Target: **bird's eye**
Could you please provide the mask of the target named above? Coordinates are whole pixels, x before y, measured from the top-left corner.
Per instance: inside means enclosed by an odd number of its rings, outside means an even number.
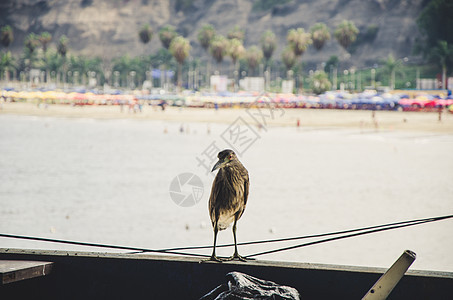
[[[229,160],[230,160],[234,157],[233,156],[231,153],[229,156]]]

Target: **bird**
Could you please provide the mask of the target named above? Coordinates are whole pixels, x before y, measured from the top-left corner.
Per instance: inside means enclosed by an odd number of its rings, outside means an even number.
[[[236,260],[246,261],[247,259],[239,255],[237,247],[237,240],[236,236],[237,222],[241,217],[245,210],[249,193],[249,177],[247,169],[241,163],[232,149],[226,149],[218,153],[218,161],[213,167],[211,172],[219,170],[213,182],[209,202],[209,212],[214,234],[213,252],[209,260],[220,262],[223,261],[216,256],[216,243],[218,231],[225,230],[233,222],[232,230],[234,239],[234,254],[226,260]]]

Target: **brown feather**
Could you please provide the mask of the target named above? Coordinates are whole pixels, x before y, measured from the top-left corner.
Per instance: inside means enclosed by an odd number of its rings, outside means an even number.
[[[235,156],[234,159],[225,166],[219,169],[212,186],[209,202],[209,208],[211,220],[214,227],[217,222],[218,229],[221,230],[226,229],[235,219],[239,219],[242,215],[245,209],[248,197],[249,187],[249,176],[247,170]],[[219,152],[219,159],[221,155]]]

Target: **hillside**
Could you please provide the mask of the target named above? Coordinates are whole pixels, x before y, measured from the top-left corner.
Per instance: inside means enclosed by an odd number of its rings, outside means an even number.
[[[361,31],[359,38],[361,42],[356,45],[350,58],[347,52],[342,49],[334,39],[328,42],[323,50],[318,53],[311,47],[301,58],[310,65],[327,60],[332,55],[336,55],[343,59],[349,58],[350,63],[360,67],[372,65],[392,54],[397,58],[410,57],[413,44],[418,35],[418,31],[415,21],[425,1],[421,0],[307,0],[280,1],[286,3],[262,10],[253,7],[254,1],[238,0],[176,0],[172,1],[156,0],[67,0],[63,1],[51,0],[2,0],[0,4],[0,26],[9,24],[14,28],[15,41],[10,47],[16,55],[22,50],[24,36],[31,32],[40,33],[48,30],[52,35],[54,44],[63,33],[69,37],[70,53],[92,56],[104,56],[109,58],[126,54],[133,56],[152,53],[161,47],[157,32],[161,26],[170,24],[176,27],[178,32],[190,39],[192,46],[192,56],[202,55],[202,50],[197,41],[197,32],[204,23],[212,23],[219,33],[226,35],[235,25],[241,26],[246,31],[245,42],[246,47],[259,43],[262,33],[269,29],[276,33],[279,40],[279,45],[273,57],[280,61],[280,54],[286,43],[286,33],[291,28],[303,27],[307,29],[316,22],[325,22],[331,30],[332,37],[335,26],[345,19],[352,20]],[[150,23],[154,30],[154,35],[150,44],[145,47],[138,39],[138,30],[145,23]]]

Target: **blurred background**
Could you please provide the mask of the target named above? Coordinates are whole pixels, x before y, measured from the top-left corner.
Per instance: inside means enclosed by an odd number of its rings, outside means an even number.
[[[225,138],[239,117],[256,140],[238,156],[250,173],[251,184],[249,204],[238,226],[238,242],[309,235],[421,218],[453,214],[453,99],[451,95],[453,56],[453,7],[448,0],[285,1],[159,0],[73,0],[65,1],[21,0],[0,2],[0,233],[155,249],[173,247],[212,245],[212,232],[207,206],[213,176],[197,160],[211,150],[238,147]],[[418,254],[414,269],[453,271],[452,219],[266,255],[259,259],[350,265],[389,267],[406,248]],[[172,201],[169,191],[173,178],[187,172],[198,175],[203,183],[202,199],[190,207],[181,207]],[[1,238],[1,248],[61,249],[107,251],[103,249]],[[241,254],[246,255],[293,243],[240,246]],[[232,242],[231,230],[219,233],[219,244]],[[217,151],[211,152],[205,163],[212,168]],[[219,255],[230,256],[232,248],[219,249]],[[259,112],[266,114],[266,121],[251,117]],[[196,252],[209,255],[210,248]]]
[[[144,89],[160,88],[173,89],[178,85],[197,90],[204,88],[223,90],[222,86],[210,86],[210,75],[226,76],[229,90],[239,89],[239,80],[248,77],[262,77],[265,81],[255,88],[273,91],[310,89],[318,93],[331,89],[362,90],[366,88],[430,89],[447,88],[453,39],[449,30],[453,25],[450,1],[407,0],[403,1],[378,0],[356,1],[239,1],[232,3],[228,1],[186,0],[163,1],[155,0],[86,0],[54,1],[20,0],[0,2],[0,17],[2,58],[0,66],[1,80],[27,82],[27,86],[36,85],[55,88],[72,87]],[[315,87],[316,81],[330,84],[323,88]]]

